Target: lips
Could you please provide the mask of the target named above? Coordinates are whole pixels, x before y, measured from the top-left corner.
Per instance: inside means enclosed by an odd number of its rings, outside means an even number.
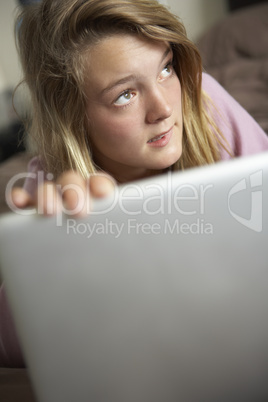
[[[148,141],[148,143],[151,143],[159,140],[165,136],[166,134],[166,133],[155,137]]]
[[[173,130],[173,126],[172,128],[165,132],[161,134],[157,135],[152,138],[147,142],[150,146],[159,147],[166,146],[169,141],[172,135]]]

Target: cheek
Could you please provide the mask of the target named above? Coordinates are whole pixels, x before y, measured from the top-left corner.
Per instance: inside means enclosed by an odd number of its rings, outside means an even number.
[[[172,102],[175,107],[176,105],[176,109],[180,112],[181,112],[181,87],[179,79],[177,79],[176,82],[172,88]]]
[[[95,117],[90,118],[91,136],[93,141],[105,141],[110,144],[114,144],[122,141],[122,139],[126,140],[134,138],[138,136],[141,131],[141,125],[137,118],[137,113],[130,113],[130,111],[111,111],[113,112],[103,110],[99,113],[91,114]]]

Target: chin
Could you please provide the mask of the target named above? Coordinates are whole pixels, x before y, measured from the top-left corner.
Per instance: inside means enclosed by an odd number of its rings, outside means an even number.
[[[173,153],[167,157],[162,159],[158,166],[158,169],[162,169],[163,170],[168,168],[176,163],[180,159],[181,155],[181,150],[178,151]]]

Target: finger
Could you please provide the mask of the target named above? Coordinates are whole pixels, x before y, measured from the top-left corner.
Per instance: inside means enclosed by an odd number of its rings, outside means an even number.
[[[37,206],[37,212],[42,215],[49,216],[55,215],[61,212],[62,208],[62,204],[61,197],[56,186],[55,182],[44,182],[39,186],[35,195],[35,202]]]
[[[116,187],[116,183],[112,177],[108,175],[102,173],[98,173],[95,175],[90,176],[89,181],[89,185],[91,196],[95,198],[102,198],[107,196],[114,192]]]
[[[17,208],[26,208],[33,205],[34,203],[32,198],[28,192],[25,189],[16,187],[14,188],[13,188],[11,192],[8,196],[8,200],[7,200],[9,204],[13,203]]]
[[[63,211],[69,215],[73,215],[78,217],[86,215],[88,205],[90,201],[89,192],[86,183],[82,176],[77,173],[73,171],[69,171],[62,174],[57,181],[57,186],[60,191],[62,197],[63,203]]]

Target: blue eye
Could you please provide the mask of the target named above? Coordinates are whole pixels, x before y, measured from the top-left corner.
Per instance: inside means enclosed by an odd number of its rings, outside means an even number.
[[[117,99],[114,103],[116,105],[124,105],[128,103],[133,97],[134,96],[133,92],[129,91],[131,90],[127,90],[123,92]]]
[[[173,66],[172,62],[169,62],[164,68],[161,72],[160,77],[162,79],[164,79],[172,75],[173,73]]]

